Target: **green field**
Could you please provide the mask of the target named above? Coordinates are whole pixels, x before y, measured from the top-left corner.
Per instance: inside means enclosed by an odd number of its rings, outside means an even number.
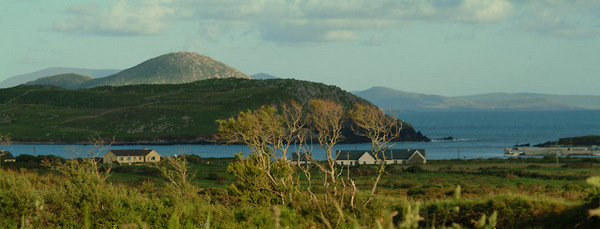
[[[92,229],[109,227],[128,228],[146,225],[150,228],[204,228],[208,225],[213,228],[309,228],[373,228],[379,225],[401,228],[411,215],[417,214],[420,218],[416,224],[420,228],[440,228],[460,225],[467,228],[474,228],[484,213],[489,216],[496,212],[495,227],[500,228],[592,228],[600,222],[595,216],[588,216],[588,209],[599,208],[600,200],[598,189],[585,182],[587,178],[600,175],[600,161],[596,158],[561,158],[559,165],[553,158],[522,159],[432,160],[420,165],[388,165],[379,184],[374,199],[363,206],[323,206],[317,209],[305,191],[308,186],[305,174],[298,170],[293,174],[300,182],[299,190],[292,202],[255,202],[235,193],[231,186],[241,182],[226,169],[236,159],[230,158],[221,159],[189,157],[191,192],[180,195],[160,171],[161,163],[156,166],[138,165],[125,165],[115,166],[106,181],[97,181],[82,167],[73,168],[69,174],[38,165],[39,157],[26,161],[3,163],[0,172],[0,227],[44,228],[49,227],[80,227],[88,223]],[[357,203],[364,203],[375,177],[376,166],[360,165],[343,169],[340,176],[355,181],[358,192],[355,196]],[[327,195],[322,186],[323,178],[314,170],[312,180],[312,191],[319,197]],[[406,210],[418,206],[416,213]],[[461,187],[457,194],[457,185]]]

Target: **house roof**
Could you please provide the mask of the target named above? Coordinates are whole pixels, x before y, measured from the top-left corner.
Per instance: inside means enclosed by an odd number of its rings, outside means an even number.
[[[311,155],[310,153],[292,153],[291,156],[291,160],[294,161],[306,161],[308,160],[307,156],[308,155],[306,154]]]
[[[382,155],[381,151],[377,156],[382,160],[384,155],[387,160],[401,159],[405,160],[409,159],[414,153],[418,151],[420,153],[425,157],[425,149],[394,149],[390,150],[386,150]],[[337,160],[357,160],[365,154],[363,153],[370,153],[369,151],[359,150],[343,150],[338,152]],[[374,157],[374,154],[370,154]]]
[[[8,151],[4,151],[1,153],[0,154],[4,154],[0,156],[0,160],[13,160],[16,158]]]
[[[368,153],[368,151],[360,150],[343,150],[338,152],[336,156],[337,160],[359,160],[359,158],[363,156],[366,153]]]
[[[151,152],[154,150],[146,149],[127,149],[125,150],[112,150],[108,151],[111,152],[117,156],[146,156]]]
[[[422,155],[425,157],[425,150],[423,149],[395,149],[391,150],[386,150],[384,153],[386,160],[403,159],[409,159],[414,153],[418,151]],[[379,158],[383,158],[381,153],[378,154]]]

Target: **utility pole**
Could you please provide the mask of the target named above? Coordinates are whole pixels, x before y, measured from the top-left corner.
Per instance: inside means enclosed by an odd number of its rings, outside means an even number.
[[[556,164],[558,168],[559,162],[560,149],[558,145],[558,141],[557,140],[556,147],[557,151],[556,156]]]
[[[347,162],[348,160],[347,167],[347,178],[349,181],[349,167],[350,163],[349,158],[349,151],[347,151]]]

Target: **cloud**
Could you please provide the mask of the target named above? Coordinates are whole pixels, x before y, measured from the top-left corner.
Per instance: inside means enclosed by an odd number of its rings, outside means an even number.
[[[589,0],[576,0],[572,1],[562,0],[553,0],[551,1],[526,1],[520,2],[518,6],[520,10],[518,15],[515,19],[515,28],[521,31],[539,34],[539,35],[563,38],[584,38],[597,37],[600,33],[600,5],[597,1]]]
[[[116,0],[103,8],[94,3],[73,6],[68,9],[69,17],[54,24],[55,30],[106,35],[143,35],[162,34],[171,24],[194,21],[199,25],[201,35],[206,39],[212,41],[243,35],[254,36],[264,41],[278,43],[353,42],[367,43],[376,35],[380,41],[389,40],[381,35],[417,22],[437,24],[442,23],[477,25],[500,25],[511,28],[515,31],[529,32],[544,36],[563,37],[594,37],[600,34],[600,4],[592,0],[398,0],[246,0],[155,0],[132,2],[136,0]]]
[[[475,22],[495,22],[500,21],[508,17],[512,13],[513,8],[511,3],[503,0],[465,0],[458,8],[457,12],[453,12],[455,18],[460,21]]]
[[[505,0],[380,0],[376,1],[364,0],[331,0],[327,1],[313,0],[293,0],[289,1],[273,0],[250,0],[246,1],[228,0],[206,0],[202,1],[187,1],[179,2],[181,8],[185,8],[187,13],[198,20],[208,37],[214,40],[236,28],[225,24],[243,24],[246,29],[256,31],[263,40],[280,43],[352,41],[361,39],[360,33],[366,31],[376,31],[396,28],[409,22],[416,21],[463,23],[493,23],[498,22],[509,16],[512,10],[512,4]],[[364,40],[371,39],[372,35],[365,36]]]
[[[175,10],[168,5],[171,0],[159,0],[143,1],[138,4],[131,4],[124,0],[110,2],[109,10],[103,9],[97,4],[93,2],[86,4],[72,6],[66,12],[71,16],[66,20],[54,23],[54,29],[58,31],[88,33],[102,35],[147,35],[158,34],[166,28],[168,23],[166,21],[167,16],[171,15]]]

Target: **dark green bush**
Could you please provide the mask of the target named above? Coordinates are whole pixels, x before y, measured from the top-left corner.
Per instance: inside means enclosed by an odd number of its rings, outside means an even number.
[[[581,162],[583,162],[598,163],[600,163],[600,158],[583,158],[582,157]]]
[[[424,170],[421,166],[417,165],[413,165],[405,169],[405,172],[416,173],[420,173],[424,171]]]
[[[411,196],[421,196],[425,194],[426,192],[426,190],[422,187],[411,187],[407,192],[408,195]]]
[[[574,163],[568,163],[562,166],[564,168],[590,168],[594,166],[595,165],[591,162],[578,162]]]
[[[564,189],[562,190],[569,191],[583,191],[585,188],[582,186],[578,184],[572,183],[567,183],[569,184],[565,184],[562,188]]]
[[[206,177],[207,181],[208,180],[220,181],[227,180],[227,178],[223,176],[216,173],[210,172],[212,173],[209,173]]]
[[[205,162],[204,159],[203,159],[199,156],[198,155],[194,155],[190,154],[191,155],[186,155],[186,159],[188,163],[193,164],[200,164]]]
[[[542,166],[535,164],[531,164],[529,165],[525,168],[532,169],[538,169],[542,168]]]
[[[359,165],[352,168],[351,167],[350,171],[351,176],[371,176],[375,175],[377,171],[375,167],[374,166],[366,165]]]

